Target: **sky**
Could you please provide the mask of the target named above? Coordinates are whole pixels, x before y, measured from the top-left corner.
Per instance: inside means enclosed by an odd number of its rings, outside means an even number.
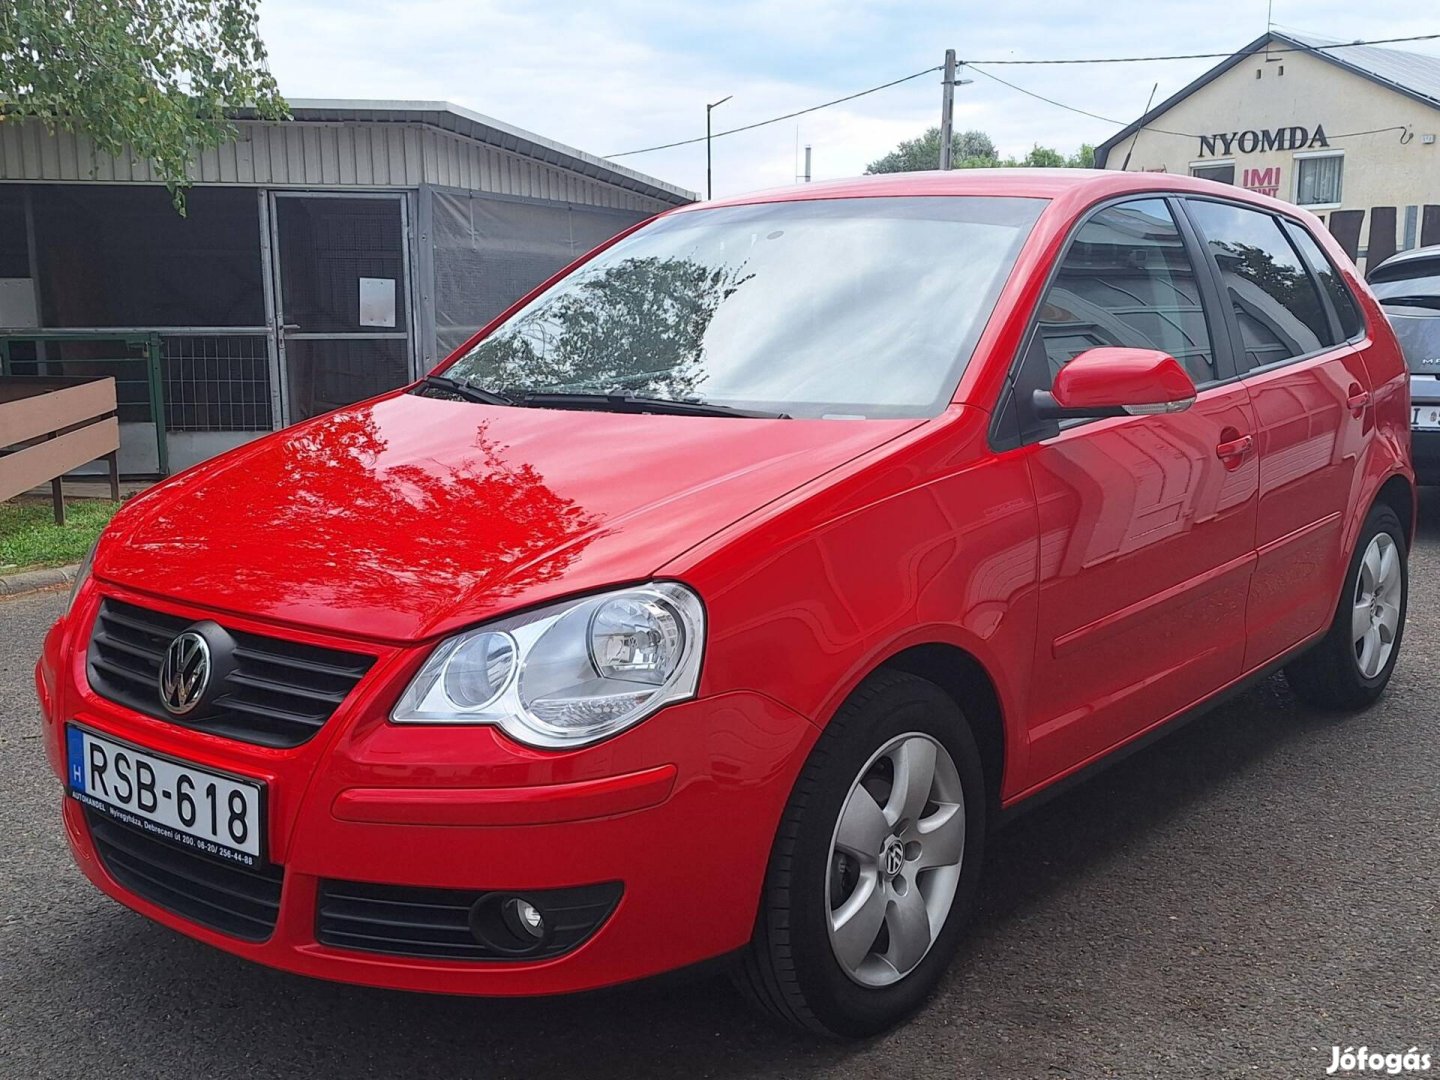
[[[845,0],[747,0],[688,4],[665,0],[550,0],[261,0],[260,26],[281,91],[291,98],[333,97],[448,101],[603,157],[705,134],[705,103],[732,96],[712,113],[716,132],[799,110],[938,65],[949,47],[978,67],[956,91],[955,128],[989,132],[1002,155],[1021,155],[1036,143],[1070,153],[1083,142],[1098,143],[1120,127],[1027,97],[978,73],[981,69],[1044,96],[1124,124],[1140,115],[1156,82],[1158,103],[1218,61],[1200,60],[1076,66],[988,66],[980,61],[1232,52],[1266,31],[1267,0],[1118,0],[1079,2],[928,3]],[[809,143],[815,180],[859,175],[867,163],[939,121],[941,87],[938,71],[850,102],[712,142],[714,196],[795,183]],[[1347,41],[1440,32],[1440,18],[1413,0],[1273,0],[1268,15],[1275,27]],[[657,152],[617,157],[617,162],[696,192],[706,190],[704,142]],[[1440,40],[1393,47],[1440,55]]]

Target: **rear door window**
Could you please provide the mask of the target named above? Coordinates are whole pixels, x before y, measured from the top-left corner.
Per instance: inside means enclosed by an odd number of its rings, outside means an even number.
[[[1336,343],[1318,287],[1275,217],[1261,211],[1209,200],[1189,200],[1187,208],[1216,263],[1240,328],[1243,365],[1253,370],[1317,352]]]

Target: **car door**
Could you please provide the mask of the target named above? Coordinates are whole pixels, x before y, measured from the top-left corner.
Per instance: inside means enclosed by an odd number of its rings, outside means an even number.
[[[1028,721],[1032,775],[1040,783],[1104,751],[1217,690],[1241,674],[1245,604],[1254,552],[1258,471],[1252,440],[1254,424],[1246,388],[1232,376],[1212,278],[1197,270],[1198,254],[1170,199],[1154,196],[1113,203],[1092,213],[1073,234],[1040,304],[1017,376],[1012,401],[1037,500],[1040,534],[1038,633]],[[1059,369],[1076,355],[1097,345],[1160,349],[1179,359],[1198,386],[1197,400],[1186,412],[1054,423],[1035,419],[1026,406],[1034,389],[1048,389]]]
[[[1356,467],[1374,422],[1368,374],[1357,350],[1346,341],[1331,289],[1324,288],[1299,248],[1301,244],[1331,273],[1335,271],[1301,227],[1261,209],[1218,200],[1191,198],[1184,205],[1218,273],[1231,333],[1240,345],[1236,357],[1256,415],[1259,474],[1257,560],[1246,612],[1246,670],[1276,659],[1331,623],[1340,574],[1344,571],[1343,529],[1357,480]]]

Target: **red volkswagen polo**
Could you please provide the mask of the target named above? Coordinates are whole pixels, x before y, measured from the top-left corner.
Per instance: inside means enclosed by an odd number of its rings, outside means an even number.
[[[728,955],[743,989],[792,1023],[840,1036],[872,1034],[916,1009],[941,976],[965,930],[990,828],[1007,813],[1252,680],[1283,668],[1297,695],[1323,707],[1363,708],[1384,691],[1402,642],[1413,506],[1406,365],[1376,303],[1314,216],[1236,189],[1171,176],[1026,170],[924,174],[803,187],[676,210],[621,237],[528,296],[420,383],[266,437],[176,477],[128,504],[102,536],[36,671],[48,746],[75,860],[97,887],[152,919],[240,956],[302,974],[387,987],[484,996],[584,991]]]

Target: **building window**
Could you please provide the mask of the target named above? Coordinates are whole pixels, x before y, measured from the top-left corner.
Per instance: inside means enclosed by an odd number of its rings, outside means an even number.
[[[1296,157],[1296,203],[1301,206],[1336,205],[1342,201],[1343,154],[1329,154],[1320,156]]]
[[[1214,181],[1225,184],[1233,185],[1235,180],[1235,169],[1234,162],[1229,163],[1192,166],[1190,170],[1192,177]]]

